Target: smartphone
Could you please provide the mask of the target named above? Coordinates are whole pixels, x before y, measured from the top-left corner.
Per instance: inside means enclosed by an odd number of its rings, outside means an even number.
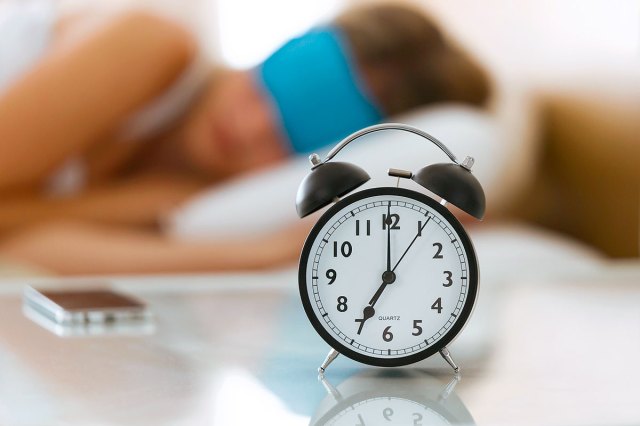
[[[37,289],[28,285],[24,291],[23,298],[25,307],[30,308],[58,325],[67,326],[101,324],[113,324],[147,319],[149,315],[146,305],[142,302],[130,296],[119,293],[107,288],[79,289]]]

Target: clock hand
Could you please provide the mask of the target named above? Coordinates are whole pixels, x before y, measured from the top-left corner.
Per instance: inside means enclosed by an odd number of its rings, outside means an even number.
[[[413,239],[412,241],[402,255],[391,271],[393,273],[396,269],[405,256],[417,239],[422,233],[423,228],[424,229],[431,218],[432,217],[428,217],[427,219]]]
[[[373,308],[378,299],[388,284],[394,283],[395,279],[395,274],[391,270],[391,249],[390,234],[392,222],[390,210],[390,202],[389,200],[387,215],[385,219],[385,222],[387,230],[387,264],[386,269],[382,276],[383,281],[381,285],[376,292],[370,301],[369,306]]]
[[[388,284],[392,284],[396,278],[395,272],[394,272],[422,232],[432,217],[428,217],[400,258],[391,270],[387,269],[382,276],[383,282],[370,301],[368,306],[365,307],[363,311],[363,318],[354,320],[361,323],[360,324],[357,334],[360,334],[364,324],[367,320],[375,315],[375,311],[374,307],[380,297],[384,291]],[[388,237],[388,265],[390,265],[390,240]],[[388,236],[389,238],[390,225],[388,225]],[[390,218],[389,213],[387,218]]]
[[[390,211],[390,202],[388,202],[388,213],[385,221],[387,229],[387,264],[386,271],[390,271],[391,269],[391,246],[390,239],[391,223],[392,223]]]
[[[374,295],[367,306],[363,309],[363,317],[360,319],[355,319],[355,322],[359,322],[360,324],[357,334],[360,334],[364,324],[367,320],[375,315],[375,311],[374,307],[387,285],[391,284],[395,281],[396,277],[394,272],[390,271],[385,271],[382,276],[383,282]]]
[[[382,276],[383,282],[369,302],[369,306],[373,307],[374,306],[388,284],[395,282],[396,277],[394,271],[385,271]]]
[[[357,333],[359,336],[366,321],[375,315],[375,311],[374,307],[381,294],[382,294],[387,285],[393,283],[395,280],[395,275],[391,270],[391,251],[390,234],[392,222],[390,210],[390,202],[388,202],[388,206],[387,215],[384,222],[387,229],[387,264],[386,269],[382,276],[383,282],[370,301],[368,306],[365,307],[363,311],[363,317],[359,319],[355,319],[355,321],[360,323]]]
[[[364,308],[363,313],[363,318],[359,319],[355,319],[355,322],[359,322],[360,324],[357,332],[358,336],[361,332],[365,322],[370,318],[374,316],[375,314],[375,309],[371,306],[369,305]]]

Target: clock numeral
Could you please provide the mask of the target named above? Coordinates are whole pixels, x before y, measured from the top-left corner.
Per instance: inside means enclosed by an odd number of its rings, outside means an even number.
[[[372,235],[370,234],[371,228],[371,222],[370,220],[366,220],[366,235],[368,236]],[[360,220],[356,220],[356,236],[359,236],[360,234]]]
[[[443,284],[444,287],[449,287],[453,284],[452,277],[452,272],[450,271],[445,271],[443,272],[446,276],[446,282],[444,283]]]
[[[413,323],[413,327],[414,331],[412,333],[413,336],[417,336],[421,335],[423,330],[421,326],[420,325],[422,322],[422,320],[414,320]]]
[[[441,243],[436,242],[436,243],[433,244],[433,247],[436,247],[436,252],[433,257],[433,259],[442,259],[443,257],[443,255],[441,253],[443,247]]]
[[[414,423],[413,421],[414,426],[422,426],[422,421],[423,417],[421,414],[417,413],[413,413],[412,415],[413,417]]]
[[[417,236],[422,236],[422,229],[423,229],[422,225],[422,221],[418,221],[418,231]]]
[[[326,273],[326,277],[330,280],[328,283],[328,285],[330,285],[334,283],[336,279],[337,275],[336,271],[333,269],[328,269]]]
[[[339,312],[343,312],[347,311],[348,308],[347,303],[347,297],[343,296],[339,296],[337,299],[337,309]]]
[[[439,298],[432,304],[431,309],[433,310],[437,310],[438,314],[441,314],[442,308],[441,298]]]
[[[384,329],[382,337],[385,342],[389,342],[393,340],[393,335],[390,331],[391,326],[389,326]]]
[[[344,241],[340,247],[340,253],[341,253],[343,257],[349,257],[352,253],[352,246],[350,242],[348,241]],[[333,247],[333,255],[334,257],[338,257],[338,242],[334,240]]]
[[[384,418],[388,421],[391,421],[390,417],[394,414],[394,410],[389,407],[383,410],[383,414]]]
[[[361,415],[362,414],[358,414],[358,417],[359,423],[356,424],[356,426],[366,426],[364,421]]]
[[[399,222],[400,218],[399,214],[397,214],[393,213],[388,216],[385,214],[382,215],[382,229],[384,230],[388,229],[385,227],[390,226],[390,229],[395,230],[400,229]]]

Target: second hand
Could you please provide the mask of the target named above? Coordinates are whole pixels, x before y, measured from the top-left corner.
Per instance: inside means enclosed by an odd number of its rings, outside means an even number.
[[[383,282],[374,295],[367,306],[363,309],[363,317],[359,319],[355,319],[355,321],[360,323],[357,333],[359,336],[366,321],[375,315],[375,311],[374,307],[387,285],[393,283],[396,278],[395,272],[394,272],[417,239],[422,233],[428,222],[429,222],[431,218],[430,215],[422,226],[421,226],[411,242],[393,268],[394,269],[389,270],[390,264],[390,209],[390,202],[389,204],[387,218],[388,222],[384,222],[387,224],[388,237],[387,250],[388,248],[387,257],[387,269],[382,275]]]
[[[421,235],[423,230],[431,219],[430,215],[423,225],[419,229],[418,233],[415,236],[412,241],[402,255],[395,265],[391,272],[394,272],[409,250],[415,242],[420,235]]]

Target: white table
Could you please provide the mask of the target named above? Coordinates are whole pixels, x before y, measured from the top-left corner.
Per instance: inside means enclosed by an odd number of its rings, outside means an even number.
[[[316,379],[316,369],[329,349],[310,326],[299,303],[293,270],[262,274],[216,276],[117,278],[110,280],[114,286],[147,301],[156,317],[153,326],[119,335],[60,337],[23,316],[20,289],[31,280],[0,283],[0,423],[10,425],[42,425],[71,424],[94,425],[131,424],[168,425],[304,425],[314,423],[361,425],[388,424],[445,424],[458,421],[489,425],[628,425],[640,422],[640,266],[604,264],[598,273],[553,280],[521,280],[506,286],[482,286],[477,318],[480,328],[462,331],[472,335],[471,340],[454,342],[450,347],[464,371],[458,383],[441,359],[430,359],[426,370],[417,367],[388,370],[365,367],[341,356],[328,369],[325,384]],[[468,342],[486,341],[477,352]]]

